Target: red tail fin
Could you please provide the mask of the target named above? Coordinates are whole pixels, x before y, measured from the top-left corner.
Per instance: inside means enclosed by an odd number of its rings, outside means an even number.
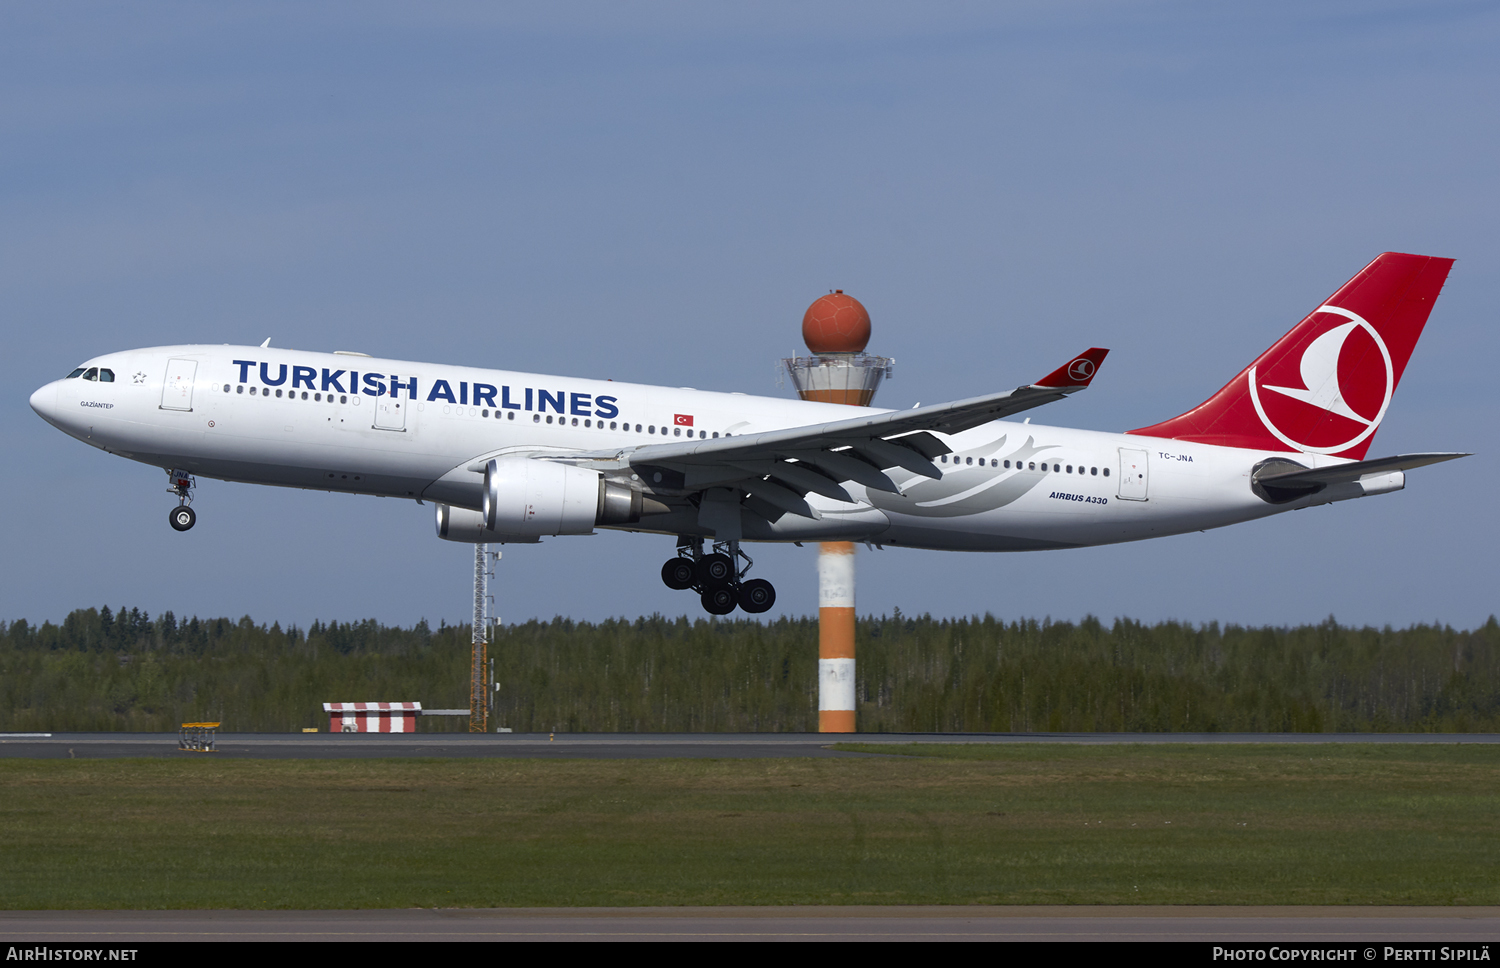
[[[1178,417],[1127,433],[1244,448],[1326,454],[1362,460],[1380,423],[1454,260],[1384,252],[1207,401]]]

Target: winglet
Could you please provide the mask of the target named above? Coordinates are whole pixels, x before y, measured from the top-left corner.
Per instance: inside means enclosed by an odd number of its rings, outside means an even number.
[[[1051,389],[1081,389],[1087,387],[1093,379],[1109,350],[1095,347],[1087,350],[1069,362],[1035,383],[1033,386]]]

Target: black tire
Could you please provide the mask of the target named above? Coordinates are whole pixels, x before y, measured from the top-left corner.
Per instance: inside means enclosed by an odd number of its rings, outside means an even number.
[[[169,523],[174,530],[181,532],[189,531],[196,523],[196,515],[192,508],[184,505],[171,510],[169,517]]]
[[[702,556],[697,563],[697,580],[706,588],[731,586],[737,576],[733,559],[724,554],[716,553]]]
[[[695,582],[696,574],[694,563],[692,559],[678,556],[667,560],[663,565],[661,571],[662,580],[667,587],[676,590],[685,590],[691,588]]]
[[[709,613],[715,615],[727,615],[735,609],[737,603],[734,587],[726,586],[712,587],[703,592],[700,599],[704,609]]]
[[[774,605],[776,598],[774,586],[768,581],[761,579],[752,579],[741,584],[738,589],[737,600],[741,609],[748,613],[757,614],[767,611]]]

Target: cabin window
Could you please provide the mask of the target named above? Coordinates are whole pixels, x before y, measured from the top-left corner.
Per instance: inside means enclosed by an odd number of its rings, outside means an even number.
[[[236,392],[243,394],[245,389],[245,388],[242,384],[236,388]]]
[[[540,423],[540,414],[535,414],[534,412],[533,417],[533,423]]]
[[[940,458],[940,462],[947,463],[948,459],[947,455],[942,455]]]
[[[507,412],[507,419],[511,420],[515,420],[515,412]],[[497,417],[499,415],[497,411]]]
[[[1103,469],[1103,476],[1107,477],[1110,475],[1110,471],[1108,467]]]
[[[1029,464],[1029,469],[1031,470],[1035,470],[1037,465],[1033,462]]]
[[[968,457],[967,459],[966,457],[966,465],[972,465],[973,463],[973,459],[972,457]]]
[[[719,432],[713,432],[713,438],[717,439],[719,436]]]
[[[282,396],[282,392],[279,388],[275,391],[275,395],[278,399]]]
[[[341,404],[347,403],[347,399],[346,395],[340,395],[339,400]]]
[[[223,386],[223,390],[226,394],[231,392],[231,387],[228,383]]]
[[[676,427],[678,428],[674,428],[673,435],[681,437],[681,427]]]
[[[1093,466],[1090,470],[1091,476],[1098,476],[1098,468]]]

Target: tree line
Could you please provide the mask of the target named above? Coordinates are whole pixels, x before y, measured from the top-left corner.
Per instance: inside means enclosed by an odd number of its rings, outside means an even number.
[[[1343,626],[1334,621],[1288,628],[1086,619],[1080,622],[905,616],[898,612],[858,620],[857,694],[860,731],[942,732],[1247,731],[1293,732],[1500,731],[1500,626],[1494,617],[1472,632],[1435,625],[1375,629]],[[223,618],[203,619],[104,607],[75,610],[61,623],[0,622],[0,731],[168,731],[187,721],[221,721],[226,732],[274,732],[326,726],[325,701],[421,701],[426,708],[467,707],[470,626],[316,621],[306,628]],[[806,617],[764,621],[653,616],[591,623],[559,618],[496,628],[489,645],[498,684],[492,723],[523,731],[812,731],[817,725],[817,621]],[[423,717],[421,731],[466,731],[466,718]]]

